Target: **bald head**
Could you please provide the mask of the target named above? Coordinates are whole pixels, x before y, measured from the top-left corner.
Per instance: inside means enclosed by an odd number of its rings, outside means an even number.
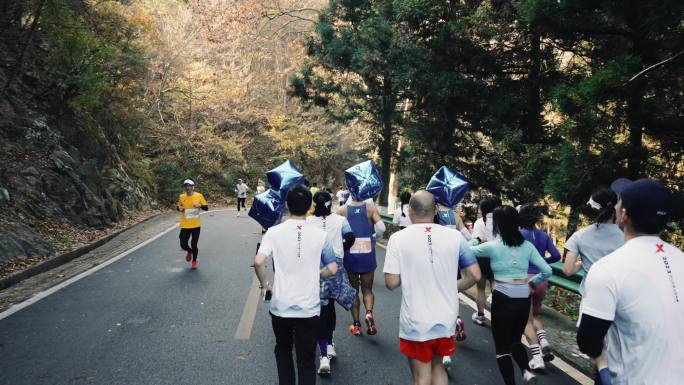
[[[435,201],[434,196],[429,192],[424,190],[420,190],[415,193],[412,196],[409,203],[410,210],[410,214],[412,214],[412,222],[417,223],[425,222],[426,221],[431,222],[435,214]]]

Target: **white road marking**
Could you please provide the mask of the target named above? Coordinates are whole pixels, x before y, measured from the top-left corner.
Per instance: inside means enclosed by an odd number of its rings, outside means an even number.
[[[559,357],[557,356],[551,363],[546,363],[556,367],[582,385],[593,385],[595,382],[583,373],[576,369]],[[477,307],[476,302],[471,299],[463,293],[459,293],[459,297],[461,301],[474,310],[477,311]],[[489,310],[485,309],[485,317],[491,321],[491,314]],[[522,336],[521,340],[524,345],[528,347],[529,346],[524,336]],[[386,246],[379,243],[375,243],[380,247],[386,250]]]
[[[259,287],[259,283],[258,278],[254,275],[250,288],[236,332],[233,339],[240,340],[249,340],[251,336],[251,332],[253,327],[258,307],[259,301],[261,297],[261,290]]]
[[[51,288],[36,294],[30,298],[20,303],[15,304],[5,311],[0,314],[0,320],[4,319],[21,310],[76,282],[94,273],[140,249],[160,238],[171,231],[178,228],[178,223],[175,224],[151,238],[129,249],[106,261],[59,284]],[[214,213],[223,211],[227,211],[230,209],[222,209],[220,210],[209,211],[201,214]]]

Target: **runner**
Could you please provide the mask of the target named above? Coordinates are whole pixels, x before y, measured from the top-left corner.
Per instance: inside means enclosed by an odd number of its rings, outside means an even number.
[[[313,197],[314,208],[313,216],[307,217],[307,222],[327,232],[327,240],[332,246],[338,266],[337,278],[346,279],[346,273],[343,266],[344,251],[348,249],[354,244],[355,238],[347,219],[335,213],[331,213],[332,197],[328,192],[318,191]],[[331,374],[330,361],[337,357],[333,338],[336,322],[335,299],[325,290],[321,290],[321,305],[322,337],[318,342],[320,352],[319,375]],[[328,279],[322,285],[332,280]]]
[[[351,202],[339,208],[338,213],[347,219],[356,237],[356,241],[350,250],[345,251],[344,264],[348,274],[350,282],[357,291],[357,295],[355,299],[351,310],[353,321],[349,328],[350,332],[354,335],[361,336],[361,323],[359,322],[360,304],[358,293],[360,286],[363,296],[363,300],[366,311],[365,319],[367,335],[375,335],[378,329],[373,316],[374,296],[372,289],[374,278],[374,272],[377,266],[375,251],[375,240],[381,238],[386,229],[384,224],[375,205],[364,201],[359,203],[352,194]]]
[[[459,231],[466,241],[470,240],[472,237],[470,233],[465,226],[460,216],[452,209],[441,204],[437,203],[437,210],[434,218],[434,222],[448,228]],[[465,325],[459,313],[457,320],[455,334],[456,341],[463,341],[467,338],[467,334],[465,330]],[[450,355],[443,357],[443,364],[448,371],[452,362]]]
[[[615,206],[619,200],[616,193],[606,188],[602,188],[592,194],[587,204],[595,214],[594,223],[576,232],[567,240],[565,247],[567,251],[563,267],[563,271],[566,276],[572,276],[582,269],[587,274],[593,264],[605,256],[611,253],[624,244],[624,235],[616,223]],[[585,277],[582,281],[580,287],[580,294],[584,293]]]
[[[437,385],[445,385],[449,382],[442,363],[442,357],[452,355],[456,349],[453,337],[459,311],[459,292],[467,289],[477,282],[480,274],[478,265],[466,241],[457,231],[432,223],[435,212],[435,201],[432,193],[422,190],[415,193],[410,200],[409,215],[413,224],[401,231],[395,233],[389,238],[384,268],[386,287],[392,290],[402,285],[402,304],[400,314],[400,351],[408,357],[414,385],[428,384]],[[454,279],[460,268],[465,275],[454,285]]]
[[[486,242],[494,239],[492,213],[496,207],[501,206],[501,201],[498,197],[490,196],[483,199],[480,203],[480,209],[482,217],[477,219],[473,227],[473,232],[472,237],[480,242]],[[481,272],[481,278],[477,285],[477,293],[476,298],[477,312],[472,315],[473,322],[479,325],[485,325],[485,319],[484,312],[486,300],[486,283],[490,282],[490,289],[493,289],[493,285],[494,279],[489,259],[485,257],[479,257],[478,260]]]
[[[548,281],[544,281],[533,289],[532,294],[532,305],[525,330],[525,335],[529,344],[533,357],[528,365],[534,370],[541,370],[545,369],[545,361],[550,361],[554,359],[540,315],[541,309],[548,287]],[[521,232],[526,240],[533,244],[542,257],[550,264],[559,261],[561,257],[551,238],[546,233],[541,231],[535,227],[542,220],[542,212],[534,204],[526,204],[519,207]],[[528,270],[528,277],[531,279],[541,272],[535,265],[529,265]],[[545,257],[548,251],[549,257]]]
[[[178,203],[176,207],[177,211],[181,212],[180,225],[180,234],[179,236],[181,248],[186,252],[186,261],[191,262],[191,269],[197,269],[198,265],[197,259],[198,253],[198,242],[200,234],[201,225],[200,220],[200,209],[207,211],[208,207],[206,200],[202,194],[194,191],[195,183],[190,177],[183,182],[186,192],[179,195]],[[190,245],[187,244],[190,240]]]
[[[568,240],[564,246],[567,251],[563,267],[563,271],[566,276],[571,276],[582,270],[587,274],[593,264],[620,247],[624,244],[624,235],[616,223],[615,207],[618,201],[618,196],[613,190],[602,188],[592,194],[587,204],[594,213],[594,223],[574,233]],[[608,373],[607,357],[603,355],[595,361],[597,372],[596,384],[601,385],[600,373]],[[580,283],[580,294],[584,296],[586,274]],[[602,385],[610,385],[609,382]]]
[[[514,358],[522,373],[526,384],[536,384],[536,377],[530,370],[527,353],[521,341],[531,306],[530,290],[547,280],[551,274],[551,269],[533,245],[524,239],[519,229],[519,215],[515,208],[508,206],[500,206],[493,210],[494,240],[472,247],[475,256],[489,258],[496,283],[492,293],[491,318],[492,332],[496,350],[497,364],[506,385],[515,385],[514,367],[512,357]],[[541,271],[536,275],[528,279],[528,268],[531,263]],[[470,242],[477,244],[476,238]]]
[[[401,229],[405,228],[411,224],[410,218],[408,214],[408,207],[411,196],[411,192],[405,191],[400,194],[400,200],[401,204],[399,210],[395,210],[393,218],[393,224],[397,225]]]
[[[235,192],[237,197],[237,217],[240,217],[240,209],[241,207],[246,210],[245,204],[247,196],[247,192],[249,188],[243,181],[242,179],[238,179],[238,183],[236,186]]]
[[[338,190],[336,196],[338,200],[338,205],[342,207],[350,196],[350,192],[344,187],[339,185]]]
[[[256,193],[259,194],[260,194],[266,191],[266,189],[264,185],[264,183],[260,178],[257,182]]]
[[[586,278],[577,340],[580,350],[591,357],[600,357],[606,345],[609,370],[602,370],[599,374],[602,381],[618,385],[644,385],[649,384],[670,385],[681,384],[684,377],[684,366],[681,361],[684,347],[684,253],[674,246],[662,240],[658,235],[664,230],[673,209],[673,198],[671,193],[660,181],[641,179],[634,182],[619,178],[611,187],[618,192],[620,199],[615,208],[618,226],[624,230],[625,244],[613,252],[593,264]]]
[[[261,288],[272,294],[270,309],[273,330],[276,338],[275,355],[280,385],[312,385],[316,382],[315,353],[316,342],[319,336],[320,316],[320,277],[331,277],[338,271],[333,248],[326,240],[325,232],[306,222],[305,215],[312,203],[312,195],[304,185],[296,185],[288,191],[286,203],[291,215],[288,220],[269,229],[263,237],[259,250],[255,257],[254,266]],[[270,257],[275,267],[273,289],[267,279],[266,262]],[[298,382],[295,382],[295,368],[293,360],[293,344],[296,352]]]
[[[452,208],[443,205],[438,203],[437,206],[437,213],[436,215],[437,223],[450,228],[458,230],[464,237],[468,241],[472,239],[472,235],[465,225],[461,216],[457,211]]]

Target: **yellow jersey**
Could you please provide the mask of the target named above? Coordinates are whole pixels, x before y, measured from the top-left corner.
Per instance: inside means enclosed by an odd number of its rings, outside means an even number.
[[[178,206],[183,207],[185,210],[181,213],[180,228],[188,229],[200,227],[200,207],[195,207],[195,203],[206,207],[207,203],[202,193],[195,192],[191,195],[184,193],[179,196]]]

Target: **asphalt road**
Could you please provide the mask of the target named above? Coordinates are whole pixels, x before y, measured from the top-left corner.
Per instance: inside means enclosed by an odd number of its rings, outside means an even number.
[[[236,218],[234,211],[208,213],[203,216],[198,270],[191,271],[178,244],[178,230],[173,230],[144,247],[0,321],[0,385],[101,384],[105,385],[236,384],[278,384],[273,353],[274,340],[266,303],[258,301],[254,318],[250,317],[248,302],[254,286],[252,264],[256,244],[260,238],[260,227],[247,217]],[[398,351],[398,317],[401,292],[385,290],[380,268],[376,274],[376,317],[380,330],[377,336],[354,337],[346,331],[351,316],[338,307],[337,359],[333,364],[332,377],[319,379],[320,384],[364,384],[373,385],[410,384],[410,374],[406,360]],[[461,304],[469,339],[459,344],[450,373],[450,384],[503,385],[497,370],[490,328],[475,325],[470,321],[471,309]],[[558,369],[552,367],[539,377],[539,384],[568,385],[577,383]],[[379,267],[383,264],[384,250],[378,248]]]

